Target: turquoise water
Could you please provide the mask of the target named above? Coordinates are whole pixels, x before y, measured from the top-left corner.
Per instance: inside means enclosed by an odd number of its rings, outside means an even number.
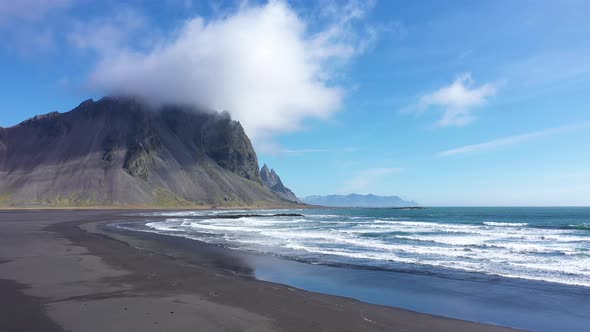
[[[542,207],[479,207],[459,208],[437,207],[418,210],[371,209],[266,210],[256,211],[189,211],[165,213],[168,218],[164,221],[146,223],[149,230],[164,234],[187,237],[214,244],[237,249],[265,253],[314,264],[353,266],[359,268],[442,274],[458,271],[590,287],[590,208]],[[297,213],[303,216],[272,216],[277,213]],[[245,214],[260,214],[251,217]]]

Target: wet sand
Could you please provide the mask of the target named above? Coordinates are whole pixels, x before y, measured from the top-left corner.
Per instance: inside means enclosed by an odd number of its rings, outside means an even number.
[[[0,318],[0,331],[299,331],[513,331],[506,328],[434,316],[395,308],[364,303],[353,299],[309,292],[252,278],[248,264],[228,250],[189,240],[167,238],[164,242],[162,236],[104,232],[103,225],[107,223],[138,220],[133,214],[142,211],[102,210],[82,210],[14,211],[0,211],[0,308],[3,314]]]

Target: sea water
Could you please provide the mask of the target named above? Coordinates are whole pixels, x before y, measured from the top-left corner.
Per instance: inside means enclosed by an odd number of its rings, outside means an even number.
[[[590,287],[590,208],[574,207],[435,207],[415,210],[391,209],[327,209],[305,210],[211,211],[159,212],[155,214],[168,217],[163,221],[146,222],[147,228],[158,233],[191,238],[213,244],[236,249],[270,254],[313,264],[354,266],[360,268],[442,274],[459,271]],[[300,214],[300,216],[275,216],[282,213]]]
[[[221,247],[229,248],[247,264],[256,278],[317,292],[350,297],[371,303],[386,305],[437,315],[539,331],[586,331],[590,325],[590,208],[574,207],[433,207],[418,210],[382,209],[335,209],[200,211],[159,212],[144,214],[142,222],[115,224],[116,228],[160,234],[197,240]]]

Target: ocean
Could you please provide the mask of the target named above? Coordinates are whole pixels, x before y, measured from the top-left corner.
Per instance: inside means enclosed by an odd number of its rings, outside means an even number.
[[[144,221],[113,225],[118,228],[192,239],[233,250],[243,256],[258,279],[281,283],[308,290],[349,297],[372,303],[394,306],[431,314],[540,331],[580,331],[590,326],[590,208],[582,207],[433,207],[417,210],[389,209],[339,209],[194,211],[157,212],[143,215]]]
[[[541,280],[549,282],[590,287],[590,208],[564,207],[510,207],[460,208],[438,207],[418,210],[382,209],[342,209],[235,211],[198,211],[157,213],[169,217],[166,221],[145,223],[148,228],[159,233],[190,238],[231,248],[270,254],[314,264],[347,265],[359,267],[411,271],[425,271],[444,274],[447,269],[524,279]],[[275,216],[289,213],[303,216]]]

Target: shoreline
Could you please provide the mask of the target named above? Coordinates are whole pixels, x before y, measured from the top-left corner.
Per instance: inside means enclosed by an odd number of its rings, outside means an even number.
[[[222,254],[240,258],[241,264],[247,267],[246,274],[254,274],[255,278],[307,291],[355,299],[366,303],[404,309],[436,316],[535,331],[577,331],[584,328],[590,320],[587,301],[590,297],[590,288],[581,286],[528,279],[504,277],[490,274],[440,268],[427,270],[411,268],[386,269],[346,264],[316,264],[290,257],[211,244],[176,234],[167,234],[147,229],[144,224],[155,220],[149,217],[145,220],[104,226],[106,232],[124,234],[133,238],[153,239],[159,243],[165,243],[175,248],[186,246],[188,254],[208,248],[215,251],[214,256]],[[167,252],[170,256],[187,260],[191,258],[178,253]],[[236,269],[235,265],[221,265],[224,269]]]
[[[169,247],[156,239],[140,239],[123,235],[109,236],[95,231],[97,226],[117,222],[139,220],[138,216],[124,215],[142,210],[49,210],[41,212],[22,210],[18,211],[0,211],[0,226],[4,232],[2,240],[11,236],[10,241],[0,242],[4,264],[0,264],[0,279],[10,279],[29,286],[24,292],[28,298],[40,298],[48,316],[64,329],[91,331],[104,329],[105,319],[111,320],[110,330],[127,330],[140,327],[146,331],[159,330],[182,331],[195,324],[209,327],[205,330],[225,331],[235,329],[258,331],[343,330],[378,331],[401,329],[416,331],[515,331],[512,329],[435,316],[392,307],[369,304],[349,298],[310,292],[284,285],[255,279],[238,256],[227,255],[207,244],[194,244],[201,249],[195,252],[174,239],[174,245]],[[44,266],[39,266],[39,259],[52,268],[50,281],[38,276]],[[18,247],[10,251],[11,244]]]

